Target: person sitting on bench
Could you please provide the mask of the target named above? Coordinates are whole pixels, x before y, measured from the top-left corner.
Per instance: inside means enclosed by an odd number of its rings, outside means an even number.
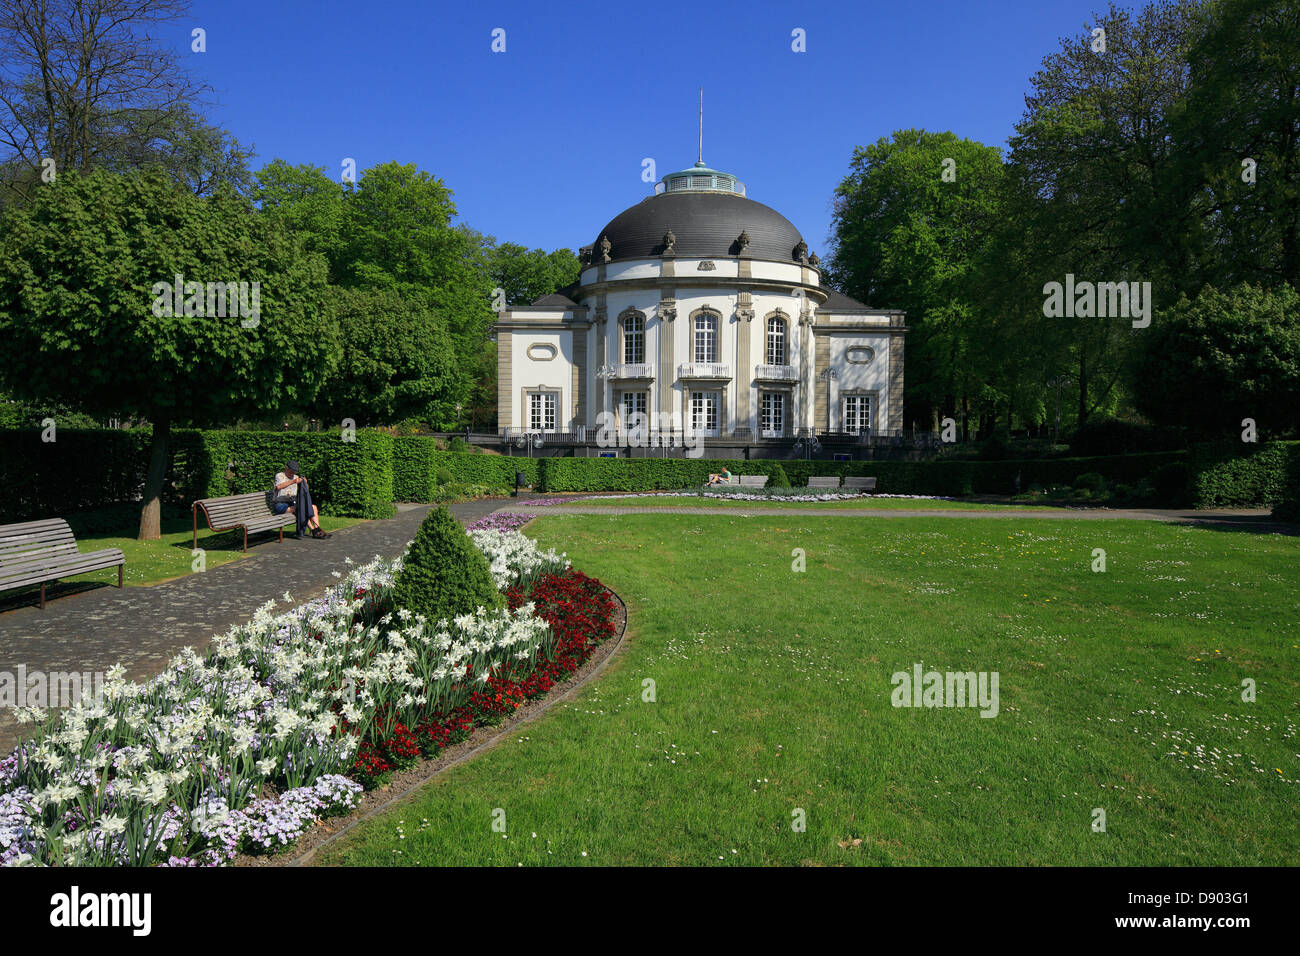
[[[323,539],[332,536],[320,527],[317,506],[311,501],[308,483],[299,473],[299,465],[295,460],[291,460],[286,463],[284,470],[275,476],[275,497],[272,510],[277,514],[283,514],[291,507],[295,508],[297,520],[295,537],[302,539],[304,527],[310,528],[312,538]]]
[[[708,485],[724,484],[729,483],[733,476],[728,469],[724,468],[723,472],[719,474],[715,473],[709,475]]]

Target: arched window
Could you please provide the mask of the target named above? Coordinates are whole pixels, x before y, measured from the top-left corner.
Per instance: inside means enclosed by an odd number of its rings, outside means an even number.
[[[645,330],[644,317],[639,313],[632,313],[625,316],[623,321],[624,345],[624,356],[623,360],[625,364],[643,364],[645,360]]]
[[[694,332],[693,363],[716,363],[718,359],[718,319],[716,315],[701,312],[695,316]]]
[[[768,318],[766,336],[766,365],[787,365],[786,338],[786,322],[778,317]]]

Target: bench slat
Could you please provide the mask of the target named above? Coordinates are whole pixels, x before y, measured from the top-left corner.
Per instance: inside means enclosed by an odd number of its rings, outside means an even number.
[[[124,558],[119,551],[115,556],[104,556],[91,560],[61,565],[42,567],[32,567],[21,569],[21,573],[11,573],[14,569],[0,569],[0,588],[8,589],[25,585],[43,583],[94,571],[117,567],[124,564]]]

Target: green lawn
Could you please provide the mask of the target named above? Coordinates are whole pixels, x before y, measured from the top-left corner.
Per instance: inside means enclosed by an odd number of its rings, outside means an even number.
[[[137,508],[108,508],[100,511],[69,515],[68,520],[82,553],[113,547],[121,549],[126,561],[124,579],[125,585],[150,585],[191,573],[193,524],[191,515],[164,518],[161,524],[162,536],[158,541],[141,541],[137,539],[139,517]],[[226,532],[218,534],[205,530],[201,517],[198,542],[208,569],[244,557],[242,533]],[[49,596],[80,588],[87,583],[117,584],[117,570],[113,568],[65,578],[47,587]],[[40,588],[29,588],[4,593],[4,606],[26,603]],[[278,539],[274,532],[249,536],[249,556]],[[321,516],[321,524],[328,532],[354,524],[363,519]]]
[[[737,508],[751,510],[771,508],[818,510],[994,510],[1007,509],[1007,505],[940,499],[891,498],[868,496],[840,500],[808,502],[804,501],[760,500],[730,500],[720,497],[663,496],[648,497],[594,497],[572,501],[574,505],[605,507],[704,508]],[[1037,510],[1065,511],[1069,509],[1056,507],[1013,506],[1022,510],[1027,507]]]
[[[363,827],[323,862],[349,864],[764,864],[1293,865],[1300,854],[1300,714],[1300,539],[1136,522],[1042,521],[1020,530],[1003,520],[764,518],[641,515],[544,517],[528,531],[619,591],[631,608],[631,632],[619,659],[579,696]],[[971,709],[894,708],[890,676],[919,662],[928,669],[999,672],[1000,712],[990,719]],[[1106,573],[1092,572],[1093,548],[1106,550]],[[807,571],[791,571],[794,548],[806,549]],[[1244,678],[1257,682],[1257,701],[1242,702]],[[506,834],[492,830],[494,808],[505,810]],[[642,702],[645,680],[654,680],[657,702]],[[1091,830],[1097,808],[1106,812],[1105,833]],[[802,810],[807,832],[791,829]]]

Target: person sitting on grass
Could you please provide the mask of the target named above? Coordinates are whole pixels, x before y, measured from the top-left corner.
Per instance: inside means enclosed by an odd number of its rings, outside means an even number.
[[[284,470],[275,475],[275,495],[273,510],[275,514],[283,514],[291,507],[295,509],[297,521],[295,537],[301,539],[304,527],[309,528],[313,538],[325,539],[331,536],[320,527],[317,506],[311,501],[308,483],[299,473],[299,467],[297,461],[291,460],[286,463]]]
[[[707,484],[710,486],[729,483],[733,475],[728,469],[724,468],[723,473],[714,473],[710,474]]]

